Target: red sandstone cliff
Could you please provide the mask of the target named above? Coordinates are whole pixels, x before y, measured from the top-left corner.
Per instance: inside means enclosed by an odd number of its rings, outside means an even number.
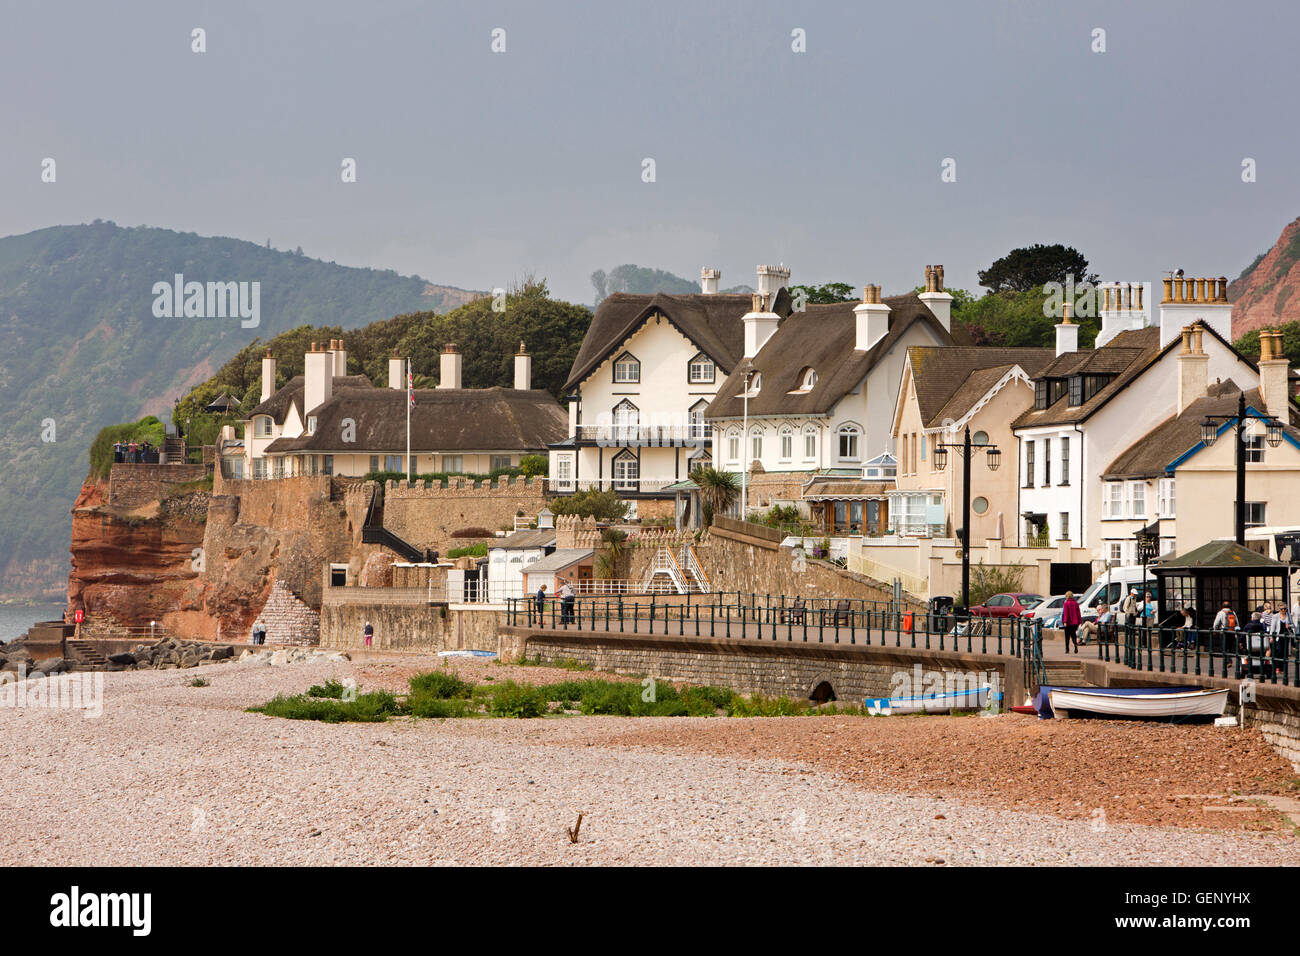
[[[1228,295],[1233,304],[1232,317],[1232,335],[1234,340],[1247,332],[1288,322],[1300,321],[1300,295],[1295,294],[1300,287],[1300,217],[1287,225],[1273,247],[1240,277],[1229,285]]]

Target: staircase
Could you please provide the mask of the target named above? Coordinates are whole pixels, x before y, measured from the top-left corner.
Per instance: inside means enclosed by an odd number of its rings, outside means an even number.
[[[65,643],[65,653],[67,658],[82,664],[93,665],[106,665],[109,657],[95,640],[81,640],[67,639]]]
[[[380,486],[375,492],[370,503],[362,530],[362,543],[381,545],[393,551],[408,562],[417,563],[437,559],[437,554],[427,552],[412,545],[383,526],[384,505],[383,500],[383,490]]]
[[[691,589],[686,577],[676,556],[670,548],[659,548],[652,562],[643,586],[643,591],[652,592],[656,587],[656,578],[666,577],[671,584],[675,593],[682,594],[688,593]]]
[[[1085,686],[1084,673],[1084,664],[1080,661],[1044,661],[1045,683],[1052,686]]]
[[[704,570],[693,545],[687,544],[682,547],[679,564],[691,576],[692,589],[702,593],[711,593],[711,584],[707,574]]]
[[[172,464],[185,463],[186,459],[186,444],[184,440],[172,435],[168,435],[164,440],[163,445],[161,450],[166,457],[166,461]]]

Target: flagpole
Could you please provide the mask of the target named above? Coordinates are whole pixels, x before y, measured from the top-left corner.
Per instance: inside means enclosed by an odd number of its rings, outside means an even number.
[[[406,415],[406,456],[408,483],[412,480],[411,444],[411,409],[414,401],[413,388],[413,380],[409,356],[406,361],[408,396]]]

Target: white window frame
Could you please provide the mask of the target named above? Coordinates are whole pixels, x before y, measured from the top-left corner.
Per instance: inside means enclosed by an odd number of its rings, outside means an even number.
[[[1176,487],[1174,478],[1162,478],[1157,481],[1158,504],[1157,517],[1173,519],[1176,515]]]
[[[556,472],[555,483],[557,490],[566,491],[574,491],[573,468],[573,458],[569,455],[559,455],[556,459]]]
[[[790,461],[793,457],[793,447],[794,429],[790,426],[783,426],[780,430],[780,461]]]
[[[638,359],[629,352],[624,352],[614,361],[612,381],[616,384],[639,384],[641,365]]]
[[[635,455],[625,450],[614,457],[611,463],[611,474],[614,491],[638,491],[640,482],[639,469],[639,462]]]
[[[804,456],[805,460],[816,460],[817,431],[815,427],[810,425],[805,427],[803,431],[804,443]]]
[[[273,420],[270,416],[262,415],[257,417],[255,424],[255,437],[262,438],[271,437],[273,434]]]
[[[463,455],[441,455],[441,468],[443,472],[448,474],[463,473],[464,469]]]
[[[733,430],[727,434],[727,461],[731,463],[738,463],[740,458],[741,450],[741,435],[738,430]]]
[[[856,425],[844,424],[837,429],[837,449],[839,461],[861,461],[860,441],[862,433],[860,428]]]
[[[694,357],[688,364],[688,384],[713,384],[716,379],[716,366],[712,359],[701,353]]]
[[[1144,518],[1148,517],[1145,492],[1146,488],[1144,481],[1139,480],[1128,482],[1129,517],[1136,518]]]
[[[1103,496],[1103,517],[1107,519],[1117,519],[1125,517],[1125,491],[1123,482],[1115,481],[1108,481],[1104,483],[1105,489]]]
[[[750,434],[751,448],[750,461],[762,461],[763,441],[763,429],[757,426],[752,428]]]

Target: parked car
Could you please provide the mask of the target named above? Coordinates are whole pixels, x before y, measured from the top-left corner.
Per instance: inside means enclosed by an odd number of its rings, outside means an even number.
[[[1059,627],[1065,596],[1065,594],[1048,596],[1027,616],[1031,619],[1042,620],[1044,628],[1052,628]]]
[[[1000,617],[1021,617],[1032,613],[1043,600],[1041,595],[1029,593],[1003,593],[994,595],[981,604],[970,608],[970,613],[977,616]]]

